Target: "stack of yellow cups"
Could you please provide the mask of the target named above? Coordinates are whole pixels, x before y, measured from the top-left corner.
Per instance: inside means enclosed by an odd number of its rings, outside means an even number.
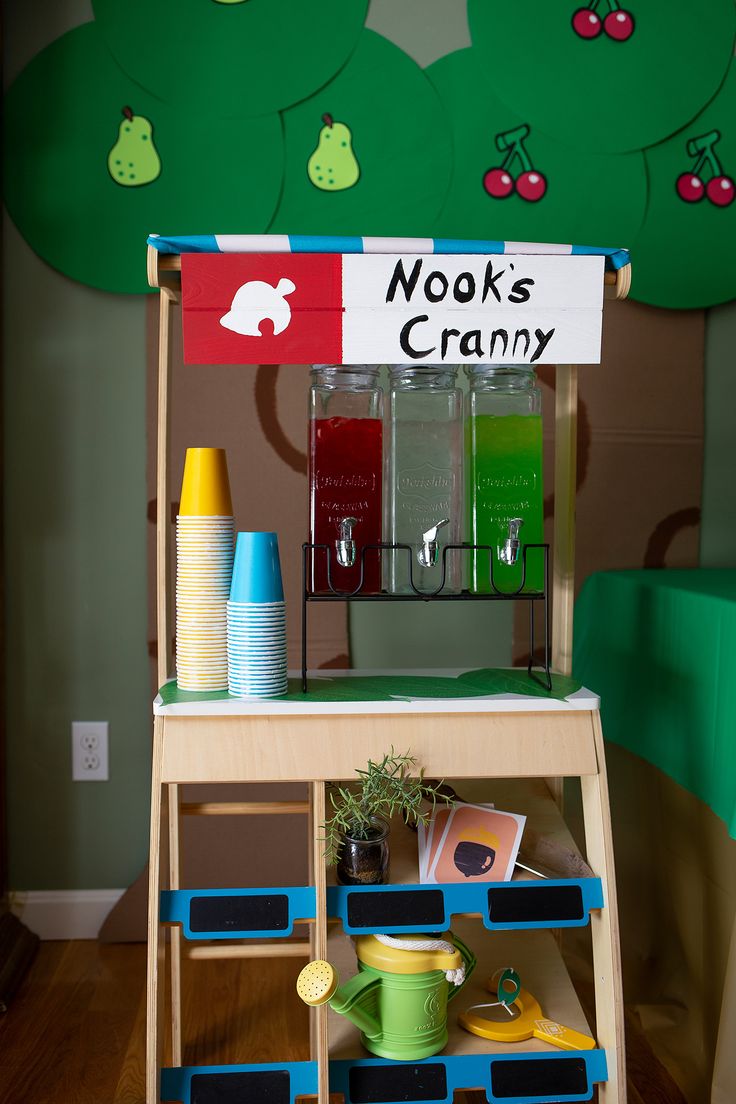
[[[180,506],[176,530],[177,556],[176,587],[176,658],[177,680],[180,689],[207,692],[227,689],[227,608],[233,565],[234,541],[234,523],[225,450],[213,448],[188,448],[186,454]]]

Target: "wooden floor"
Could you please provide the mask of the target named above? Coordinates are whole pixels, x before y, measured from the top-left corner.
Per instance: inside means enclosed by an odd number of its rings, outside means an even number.
[[[95,941],[43,942],[38,957],[7,1013],[0,1018],[0,1101],[4,1104],[142,1104],[144,1097],[145,953],[143,944],[100,945]],[[308,1011],[293,999],[293,985],[303,962],[299,959],[185,962],[183,969],[185,1064],[303,1060],[308,1058]],[[649,1050],[635,1023],[627,1019],[629,1104],[686,1104],[684,1098]],[[482,1094],[467,1094],[468,1104],[484,1100]],[[584,1005],[590,995],[580,991]]]

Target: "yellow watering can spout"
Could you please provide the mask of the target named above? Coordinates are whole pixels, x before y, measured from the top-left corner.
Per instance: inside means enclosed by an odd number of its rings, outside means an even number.
[[[307,1005],[318,1006],[328,1002],[337,990],[339,977],[336,969],[328,962],[324,960],[316,960],[307,964],[300,973],[297,979],[296,986],[298,995]]]
[[[296,986],[298,995],[308,1005],[317,1006],[328,1003],[335,1012],[346,1017],[369,1039],[376,1038],[382,1033],[381,1025],[366,1008],[368,994],[380,986],[380,978],[365,973],[361,973],[352,978],[343,987],[338,987],[339,977],[336,969],[326,960],[316,960],[307,964],[298,975]]]

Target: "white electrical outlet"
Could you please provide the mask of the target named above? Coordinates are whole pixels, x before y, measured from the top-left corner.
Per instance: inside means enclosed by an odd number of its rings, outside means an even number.
[[[108,781],[108,721],[72,721],[72,778],[76,781]]]

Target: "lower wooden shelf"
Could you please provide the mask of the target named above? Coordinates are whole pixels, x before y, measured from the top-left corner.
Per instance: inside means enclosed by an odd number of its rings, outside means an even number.
[[[468,1033],[457,1022],[458,1014],[472,1005],[494,1000],[485,984],[498,969],[511,966],[519,973],[524,987],[537,998],[546,1017],[585,1034],[592,1034],[552,933],[543,931],[488,933],[479,920],[457,919],[451,928],[475,954],[478,962],[469,981],[448,1006],[448,1044],[441,1056],[534,1053],[559,1054],[563,1052],[535,1038],[521,1044],[493,1042]],[[358,1030],[345,1018],[330,1010],[328,1014],[330,1060],[336,1060],[372,1057],[361,1044]],[[332,930],[328,940],[328,957],[344,982],[357,973],[357,961],[351,940],[339,930]]]
[[[394,1104],[398,1101],[449,1104],[458,1089],[482,1089],[491,1104],[529,1104],[542,1100],[569,1102],[591,1100],[595,1085],[608,1077],[604,1050],[563,1051],[535,1038],[511,1045],[484,1039],[465,1032],[457,1023],[458,1014],[472,1005],[493,1000],[485,984],[497,968],[512,965],[519,973],[525,986],[538,1000],[546,1017],[589,1035],[590,1029],[552,934],[544,931],[488,933],[479,920],[458,919],[452,930],[474,951],[478,962],[471,979],[448,1006],[448,1044],[440,1054],[418,1062],[395,1062],[376,1058],[363,1048],[357,1028],[346,1019],[328,1010],[330,1092],[344,1095],[345,1104]],[[197,1104],[302,1104],[315,1100],[318,1065],[314,1062],[190,1067],[163,1070],[161,1100]],[[357,972],[357,963],[350,938],[334,929],[328,941],[328,956],[344,982]]]

